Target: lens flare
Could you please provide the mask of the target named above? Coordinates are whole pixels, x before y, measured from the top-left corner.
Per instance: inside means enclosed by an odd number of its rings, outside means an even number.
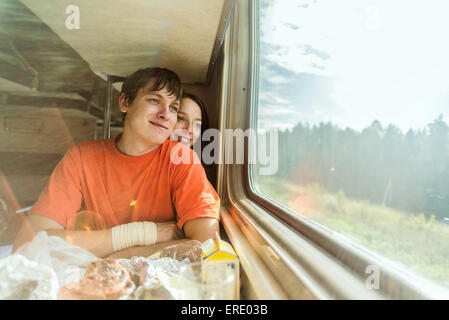
[[[82,210],[74,214],[69,220],[67,224],[67,230],[77,230],[90,231],[106,229],[107,227],[106,223],[103,217],[99,214],[93,211],[86,210]]]

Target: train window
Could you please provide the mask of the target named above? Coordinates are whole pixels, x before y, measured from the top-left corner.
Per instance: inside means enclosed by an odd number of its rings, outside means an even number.
[[[449,25],[446,15],[449,5],[446,0],[420,1],[307,1],[261,0],[259,6],[258,102],[253,115],[253,125],[265,140],[272,164],[268,168],[260,164],[250,166],[251,185],[255,193],[292,210],[298,215],[330,231],[339,233],[349,242],[366,248],[395,264],[444,287],[449,287],[449,104],[449,43],[444,41]]]

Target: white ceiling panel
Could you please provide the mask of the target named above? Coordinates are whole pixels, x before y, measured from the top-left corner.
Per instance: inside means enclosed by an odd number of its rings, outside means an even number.
[[[96,72],[119,76],[126,76],[142,67],[157,66],[170,68],[178,74],[184,83],[205,83],[209,65],[216,40],[218,31],[223,29],[223,8],[229,7],[229,1],[225,0],[82,0],[20,0],[26,6],[77,52],[90,66]],[[71,4],[79,7],[79,29],[67,29],[66,22],[70,15],[65,11]]]

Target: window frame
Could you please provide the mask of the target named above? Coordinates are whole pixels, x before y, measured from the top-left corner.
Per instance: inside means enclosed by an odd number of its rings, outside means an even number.
[[[249,261],[244,252],[238,250],[241,240],[233,236],[233,226],[237,226],[252,250],[284,291],[285,295],[289,299],[382,299],[381,295],[377,292],[366,290],[362,279],[336,261],[328,254],[248,197],[247,189],[248,173],[247,161],[243,164],[227,164],[224,160],[225,150],[228,151],[226,136],[221,135],[219,151],[220,162],[217,168],[218,176],[217,190],[222,201],[222,222],[229,239],[240,256],[244,273],[248,275],[253,274],[248,283],[265,282],[266,278],[254,275],[261,272],[251,272],[259,266],[253,261],[249,264],[244,261]],[[252,1],[238,1],[226,37],[223,52],[224,59],[222,76],[219,130],[232,129],[245,130],[249,128],[249,115],[252,90],[250,81],[252,71],[251,56],[253,52],[251,18]],[[244,159],[247,159],[248,150],[246,146]],[[228,211],[229,215],[223,214]]]
[[[219,193],[235,220],[254,248],[266,245],[276,252],[284,264],[294,271],[300,283],[309,289],[317,299],[329,297],[348,299],[358,298],[379,299],[385,298],[402,299],[427,299],[440,298],[430,291],[437,287],[424,279],[392,265],[383,257],[341,236],[337,233],[313,221],[299,215],[293,211],[259,192],[251,166],[248,162],[248,148],[246,145],[244,165],[233,165],[225,164],[219,166],[219,179],[222,183]],[[228,49],[224,54],[230,56],[229,78],[224,80],[224,86],[229,97],[222,101],[222,107],[225,111],[221,123],[221,128],[240,128],[244,130],[254,128],[258,110],[259,50],[258,28],[259,24],[259,0],[249,2],[238,2],[231,25]],[[365,271],[369,265],[378,265],[381,274],[380,289],[375,292],[367,292],[356,283],[362,284],[367,275]],[[326,268],[336,273],[329,275],[316,264],[319,260]],[[265,253],[255,249],[265,262],[270,266],[270,260],[265,257]],[[221,148],[227,144],[223,136]],[[278,271],[274,267],[270,269],[274,273]],[[246,48],[248,55],[242,54]],[[231,186],[244,186],[237,188]]]

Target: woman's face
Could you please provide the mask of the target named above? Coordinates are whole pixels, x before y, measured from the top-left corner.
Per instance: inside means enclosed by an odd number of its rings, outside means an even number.
[[[181,107],[179,111],[178,110],[177,122],[173,131],[171,135],[171,140],[180,142],[188,145],[192,147],[198,139],[201,133],[201,120],[202,122],[201,110],[198,104],[194,101],[189,98],[185,98],[181,100]]]

